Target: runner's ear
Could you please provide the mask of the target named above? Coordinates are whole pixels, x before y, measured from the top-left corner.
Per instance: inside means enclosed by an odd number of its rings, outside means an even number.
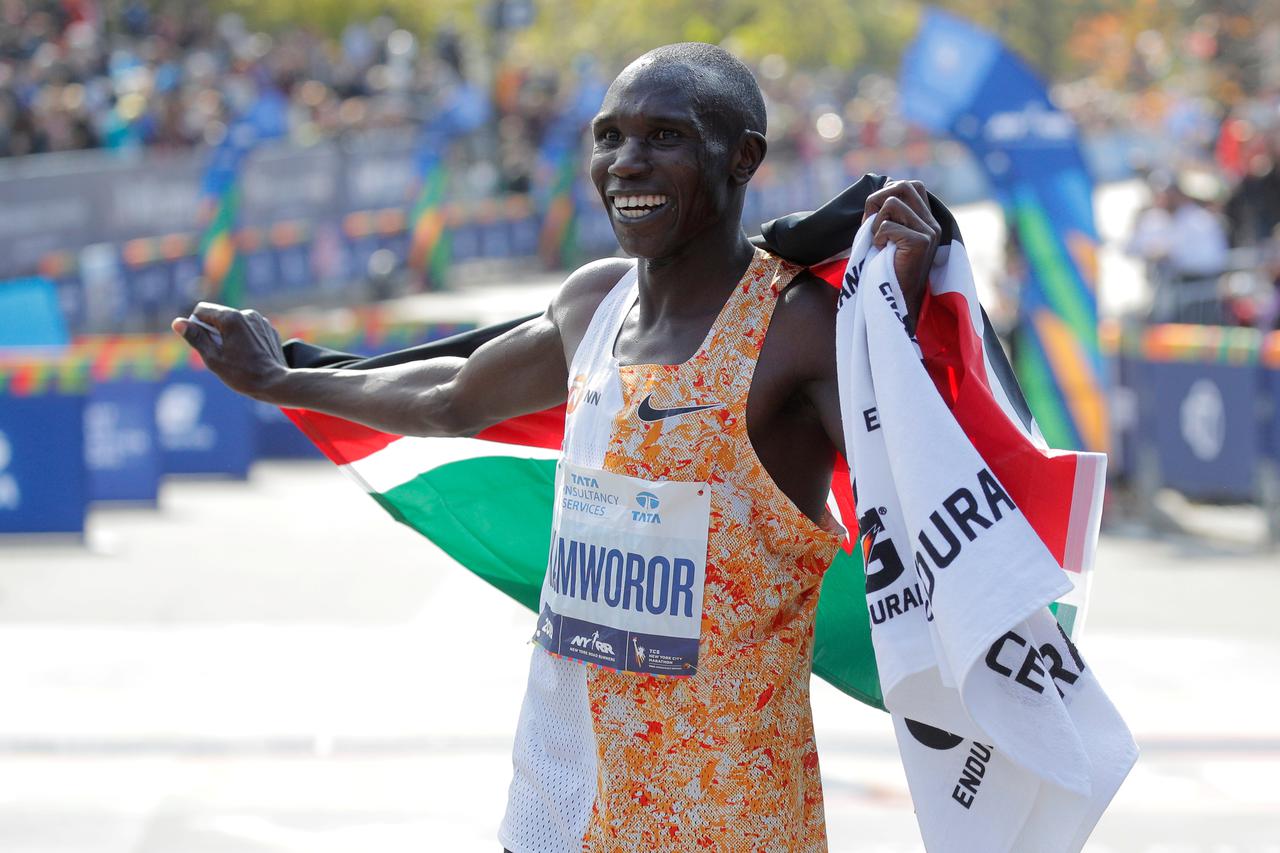
[[[767,152],[767,143],[764,136],[758,132],[749,130],[743,132],[739,140],[730,169],[731,177],[736,184],[745,185],[752,178],[762,162]]]

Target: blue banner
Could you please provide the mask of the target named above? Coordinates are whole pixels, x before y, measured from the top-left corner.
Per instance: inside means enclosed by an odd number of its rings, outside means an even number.
[[[1264,395],[1269,399],[1269,417],[1265,420],[1269,425],[1269,433],[1266,437],[1269,456],[1280,463],[1280,366],[1265,370],[1263,375]]]
[[[1258,370],[1254,365],[1232,365],[1188,362],[1147,362],[1140,365],[1140,430],[1155,446],[1160,472],[1160,482],[1192,498],[1252,501],[1256,493],[1255,478],[1261,454],[1261,429],[1257,418]]]
[[[31,346],[63,346],[69,342],[68,330],[59,302],[59,294],[54,282],[41,276],[0,281],[0,346],[26,347]],[[17,215],[16,211],[10,209],[10,215]]]
[[[1021,293],[1015,364],[1029,403],[1046,437],[1052,446],[1105,450],[1108,444],[1102,361],[1097,338],[1096,261],[1098,238],[1092,214],[1092,181],[1086,169],[1074,120],[1051,103],[1044,82],[995,36],[958,17],[930,9],[918,35],[905,54],[900,76],[900,105],[905,116],[932,131],[950,135],[965,144],[975,156],[1005,210],[1011,251],[1024,256],[1027,270]]]
[[[1108,479],[1126,481],[1134,475],[1140,441],[1138,411],[1138,362],[1129,353],[1122,352],[1111,355],[1106,359],[1111,417],[1111,448],[1108,455],[1107,468]]]
[[[156,417],[163,469],[166,474],[220,474],[242,478],[246,477],[255,454],[255,427],[250,401],[227,388],[214,374],[204,370],[179,369],[170,373],[162,384],[156,403]]]
[[[87,500],[82,421],[84,397],[78,394],[42,393],[28,396],[0,395],[0,533],[83,533]]]
[[[89,480],[89,500],[155,503],[162,470],[156,425],[157,381],[129,378],[95,384],[90,392],[84,414],[85,461]]]

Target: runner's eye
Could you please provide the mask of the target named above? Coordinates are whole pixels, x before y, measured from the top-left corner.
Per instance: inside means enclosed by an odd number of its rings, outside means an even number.
[[[604,143],[618,143],[621,139],[621,135],[616,129],[610,128],[597,131],[596,138],[597,142]]]
[[[681,138],[681,135],[679,131],[672,129],[662,129],[657,132],[657,138],[662,141],[672,141]]]

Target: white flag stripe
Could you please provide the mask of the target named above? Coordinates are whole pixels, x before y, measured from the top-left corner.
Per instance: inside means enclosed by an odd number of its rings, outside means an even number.
[[[446,438],[402,437],[364,458],[340,467],[352,475],[365,491],[373,493],[384,493],[413,479],[421,473],[454,462],[483,457],[514,457],[536,459],[558,459],[559,451],[470,438]]]

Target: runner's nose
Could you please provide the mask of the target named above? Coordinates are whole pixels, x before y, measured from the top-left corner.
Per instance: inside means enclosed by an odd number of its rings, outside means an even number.
[[[642,140],[632,137],[625,140],[618,148],[608,170],[610,175],[620,178],[634,178],[642,176],[648,173],[650,166],[647,155],[647,150]]]

